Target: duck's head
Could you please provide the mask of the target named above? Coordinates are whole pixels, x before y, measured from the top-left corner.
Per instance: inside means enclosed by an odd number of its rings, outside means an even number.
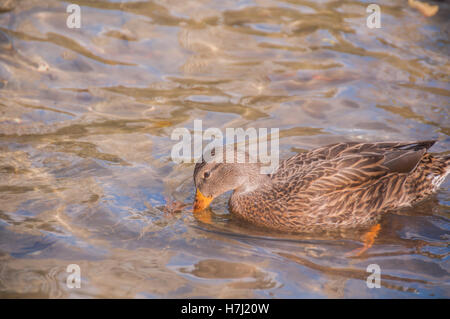
[[[193,177],[196,190],[196,194],[193,208],[195,213],[207,208],[216,197],[228,191],[232,190],[243,193],[253,190],[258,187],[268,175],[260,175],[260,165],[257,163],[219,163],[213,162],[209,163],[204,161],[196,164]]]

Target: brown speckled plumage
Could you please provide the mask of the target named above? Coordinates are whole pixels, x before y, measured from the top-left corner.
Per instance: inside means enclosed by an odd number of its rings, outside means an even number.
[[[377,219],[382,213],[408,206],[427,197],[437,189],[450,171],[450,156],[437,157],[426,152],[434,143],[434,141],[404,143],[341,143],[318,148],[309,152],[299,154],[281,162],[276,172],[271,175],[260,175],[258,164],[229,164],[201,163],[197,164],[194,173],[194,180],[197,188],[206,196],[213,198],[228,190],[234,190],[229,202],[231,214],[257,225],[284,231],[306,231],[318,227],[325,228],[352,227],[369,224]]]

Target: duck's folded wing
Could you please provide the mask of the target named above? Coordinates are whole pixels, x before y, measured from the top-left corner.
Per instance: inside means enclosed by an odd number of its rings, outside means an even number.
[[[374,183],[384,177],[389,176],[393,178],[400,175],[405,177],[416,168],[426,150],[394,150],[381,154],[366,152],[355,154],[351,154],[320,163],[302,176],[300,182],[303,190],[312,191],[329,192],[345,188],[357,188],[366,187],[367,184]]]
[[[404,186],[408,177],[416,168],[425,152],[425,149],[393,149],[393,150],[375,153],[365,152],[343,156],[319,163],[307,173],[297,176],[293,176],[286,187],[289,191],[290,195],[284,198],[288,201],[299,202],[314,208],[317,214],[330,214],[347,211],[355,212],[362,211],[366,213],[373,210],[384,209],[401,206],[409,202],[407,190]]]
[[[319,148],[312,151],[296,155],[281,163],[279,169],[272,175],[273,181],[280,182],[301,178],[317,168],[321,169],[322,166],[330,167],[336,164],[340,169],[356,167],[360,170],[367,166],[368,169],[383,170],[372,167],[379,165],[388,172],[409,172],[414,169],[427,149],[433,145],[436,141],[422,141],[420,142],[371,143],[340,143]]]

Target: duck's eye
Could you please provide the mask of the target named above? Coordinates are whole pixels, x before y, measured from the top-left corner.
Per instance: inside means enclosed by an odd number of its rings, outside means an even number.
[[[204,179],[206,179],[210,176],[210,172],[206,171],[208,172],[204,172]]]

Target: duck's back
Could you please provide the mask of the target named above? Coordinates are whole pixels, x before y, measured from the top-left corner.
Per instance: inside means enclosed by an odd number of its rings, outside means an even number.
[[[251,209],[263,209],[269,216],[265,226],[289,230],[303,230],[313,226],[326,227],[351,227],[366,224],[377,218],[383,212],[407,206],[424,198],[434,192],[450,171],[450,157],[433,157],[426,151],[433,145],[434,141],[423,142],[389,143],[340,143],[319,148],[305,153],[301,153],[281,162],[277,171],[270,176],[272,181],[271,189],[263,190],[259,196],[262,201],[261,207],[240,205],[240,215],[256,216],[257,212]]]

